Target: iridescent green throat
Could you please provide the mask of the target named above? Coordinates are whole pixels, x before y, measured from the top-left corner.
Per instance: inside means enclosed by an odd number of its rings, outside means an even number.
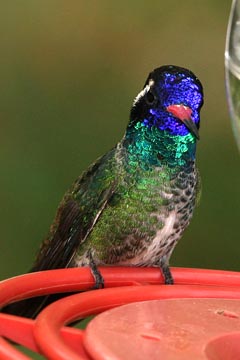
[[[175,135],[171,134],[165,130],[159,130],[157,127],[153,126],[151,128],[146,126],[139,121],[134,127],[127,128],[127,130],[123,142],[129,156],[129,162],[132,164],[137,164],[143,168],[148,169],[156,166],[167,165],[171,167],[187,165],[190,161],[195,159],[196,145],[196,139],[190,132],[186,135]]]

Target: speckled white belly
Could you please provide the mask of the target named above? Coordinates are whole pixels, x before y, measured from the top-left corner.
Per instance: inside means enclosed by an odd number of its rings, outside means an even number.
[[[147,264],[155,263],[154,259],[157,254],[160,262],[161,256],[166,256],[165,251],[168,245],[168,239],[170,235],[174,232],[174,224],[176,220],[176,215],[177,217],[175,210],[169,214],[165,221],[165,224],[163,228],[157,231],[156,235],[152,241],[148,246],[147,249],[133,258],[126,261],[122,261],[116,264],[120,266],[143,266]]]

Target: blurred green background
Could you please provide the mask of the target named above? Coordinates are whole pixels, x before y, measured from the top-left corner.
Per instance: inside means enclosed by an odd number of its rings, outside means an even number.
[[[0,160],[1,171],[0,184],[0,214],[1,236],[0,271],[1,279],[25,272],[29,269],[41,241],[45,236],[52,221],[60,199],[73,180],[94,160],[114,145],[123,135],[129,116],[129,112],[133,99],[142,87],[148,74],[153,68],[165,64],[175,64],[190,68],[200,77],[205,89],[205,105],[202,112],[201,139],[198,145],[198,161],[203,183],[202,199],[191,224],[174,252],[171,264],[177,266],[229,269],[240,270],[239,229],[240,197],[239,187],[240,179],[240,158],[233,137],[226,103],[224,80],[224,56],[225,37],[231,1],[210,0],[128,1],[68,1],[54,0],[48,1],[15,0],[0,3],[0,138],[1,145]]]

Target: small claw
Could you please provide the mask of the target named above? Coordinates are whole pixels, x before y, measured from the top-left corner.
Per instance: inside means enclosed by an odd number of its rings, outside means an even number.
[[[96,268],[98,267],[94,268],[91,267],[91,271],[95,281],[95,284],[92,289],[94,290],[97,289],[103,289],[104,287],[104,279],[101,274],[100,271]]]
[[[95,284],[92,289],[95,290],[95,289],[99,289],[104,288],[104,279],[97,267],[96,263],[95,263],[91,252],[90,250],[88,255],[89,259],[89,267],[90,265],[91,272],[94,278],[95,282]]]
[[[164,281],[165,285],[173,285],[174,283],[174,282],[169,266],[165,264],[164,264],[160,266],[162,273],[164,277]]]
[[[160,268],[162,272],[164,279],[164,284],[167,285],[173,285],[174,283],[174,281],[169,267],[167,262],[163,261],[166,259],[162,258],[159,263],[160,264]]]

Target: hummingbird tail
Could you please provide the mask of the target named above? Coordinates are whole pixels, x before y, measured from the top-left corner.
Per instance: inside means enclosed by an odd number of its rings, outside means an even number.
[[[20,316],[32,319],[35,319],[40,312],[47,306],[56,301],[62,298],[81,292],[84,292],[88,290],[76,292],[69,292],[56,294],[52,294],[44,296],[35,297],[15,302],[5,306],[1,310],[1,312],[8,314]],[[93,276],[95,280],[95,284],[90,290],[104,288],[104,279],[101,273],[98,269],[96,265],[92,256],[91,252],[90,250],[88,254],[89,260],[89,265]],[[34,268],[32,268],[31,272],[38,271]]]
[[[2,312],[7,314],[20,316],[32,319],[35,319],[36,317],[41,311],[44,308],[55,301],[67,296],[75,293],[59,293],[61,294],[56,294],[45,296],[36,297],[23,300],[10,304],[2,308],[1,311]]]

